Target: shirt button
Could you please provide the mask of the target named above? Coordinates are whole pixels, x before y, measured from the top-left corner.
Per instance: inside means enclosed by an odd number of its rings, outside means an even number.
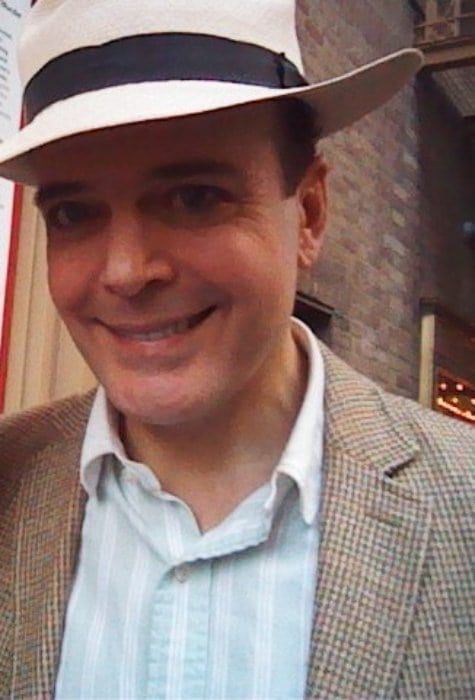
[[[174,574],[175,578],[178,582],[183,583],[187,581],[190,575],[191,571],[190,565],[185,564],[177,566],[174,570]]]
[[[123,474],[123,478],[125,482],[130,483],[135,483],[137,479],[135,475],[130,471],[126,470],[124,470]]]

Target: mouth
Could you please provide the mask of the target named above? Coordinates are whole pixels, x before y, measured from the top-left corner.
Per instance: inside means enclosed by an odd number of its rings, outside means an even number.
[[[108,326],[109,330],[119,337],[131,341],[147,343],[153,343],[178,335],[182,335],[202,324],[216,310],[217,306],[211,306],[202,311],[179,320],[159,325],[152,327],[136,329],[131,326]]]

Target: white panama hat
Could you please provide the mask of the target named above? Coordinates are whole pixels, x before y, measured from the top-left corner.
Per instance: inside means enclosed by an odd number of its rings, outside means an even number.
[[[0,146],[0,176],[28,184],[35,184],[27,154],[40,146],[77,134],[110,127],[195,114],[282,97],[297,97],[312,106],[317,113],[322,137],[341,129],[383,104],[411,78],[422,64],[421,53],[414,49],[404,49],[339,77],[312,85],[305,80],[295,25],[295,0],[39,0],[27,16],[19,45],[18,60],[24,91],[25,126]]]

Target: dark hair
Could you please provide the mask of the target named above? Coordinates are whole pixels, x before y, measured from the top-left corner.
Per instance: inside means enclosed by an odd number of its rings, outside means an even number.
[[[308,168],[315,158],[316,146],[320,131],[315,111],[306,103],[294,97],[275,101],[276,106],[280,133],[277,142],[277,151],[281,165],[283,174],[285,193],[289,196],[294,193]]]

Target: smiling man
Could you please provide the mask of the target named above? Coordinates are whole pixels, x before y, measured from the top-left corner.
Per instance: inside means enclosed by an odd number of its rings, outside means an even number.
[[[202,530],[211,528],[270,476],[287,441],[305,392],[307,364],[294,339],[289,320],[294,302],[297,268],[309,267],[317,256],[325,218],[325,165],[317,158],[293,195],[288,197],[275,143],[283,137],[281,109],[266,104],[215,113],[82,135],[38,149],[32,157],[41,186],[36,197],[48,230],[48,262],[51,294],[74,339],[116,409],[124,416],[123,433],[130,456],[154,469],[162,485],[189,504]],[[117,166],[118,147],[126,167]],[[178,470],[177,459],[186,463]]]
[[[475,688],[473,631],[466,624],[473,601],[472,550],[467,515],[473,504],[473,437],[470,430],[387,394],[340,362],[314,338],[306,326],[291,318],[299,270],[309,269],[318,258],[326,221],[326,164],[315,150],[315,139],[342,128],[388,99],[419,68],[419,54],[407,49],[326,84],[308,85],[302,75],[291,0],[244,0],[237,8],[212,1],[88,0],[39,0],[28,19],[21,51],[27,122],[21,133],[0,147],[0,175],[36,186],[36,201],[46,224],[49,283],[52,298],[71,335],[98,380],[98,391],[7,419],[0,423],[0,693],[1,697],[126,698],[468,697]]]

